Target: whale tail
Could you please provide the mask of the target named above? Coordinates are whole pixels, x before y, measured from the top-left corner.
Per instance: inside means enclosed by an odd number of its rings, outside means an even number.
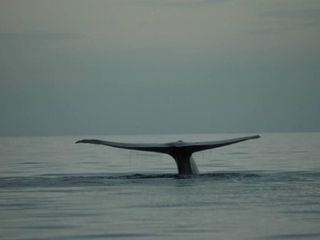
[[[196,165],[192,157],[192,153],[196,152],[217,148],[241,142],[253,139],[261,138],[259,135],[254,135],[252,136],[217,141],[197,142],[185,142],[181,141],[166,143],[157,143],[153,144],[147,143],[124,143],[107,141],[95,139],[85,139],[77,141],[76,143],[84,143],[104,145],[112,147],[125,149],[132,150],[145,151],[161,153],[167,154],[174,158],[178,169],[178,173],[184,175],[195,175],[199,173]]]

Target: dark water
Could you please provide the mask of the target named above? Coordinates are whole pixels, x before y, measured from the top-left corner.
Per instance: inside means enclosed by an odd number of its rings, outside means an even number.
[[[73,144],[80,137],[0,138],[0,239],[36,239],[200,239],[320,239],[320,133],[291,134],[263,134],[261,139],[196,154],[195,159],[202,174],[197,177],[181,177],[176,174],[174,161],[165,155],[122,150],[100,146]],[[161,142],[179,140],[210,140],[235,137],[239,135],[188,135],[166,136],[105,136],[99,138],[112,140],[138,142]]]

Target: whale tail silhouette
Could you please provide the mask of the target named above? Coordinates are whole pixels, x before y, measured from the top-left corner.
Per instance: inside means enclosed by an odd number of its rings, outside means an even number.
[[[174,158],[177,165],[178,173],[182,175],[195,175],[199,174],[198,169],[192,157],[192,153],[210,149],[217,148],[241,142],[253,139],[261,138],[259,135],[254,135],[245,137],[217,141],[199,142],[185,142],[181,141],[165,143],[157,143],[153,144],[147,143],[128,143],[114,142],[95,139],[85,139],[77,141],[76,143],[84,143],[104,145],[112,147],[125,149],[132,150],[145,151],[161,153],[167,154]]]

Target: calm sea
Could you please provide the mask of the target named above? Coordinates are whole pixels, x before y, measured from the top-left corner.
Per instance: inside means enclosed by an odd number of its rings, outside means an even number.
[[[290,133],[286,134],[262,134],[262,138],[233,145],[218,149],[197,153],[194,157],[201,173],[200,177],[180,178],[176,175],[176,167],[173,159],[165,155],[124,150],[85,144],[74,144],[75,141],[86,137],[117,141],[134,142],[161,142],[181,140],[190,141],[205,141],[244,136],[248,134],[169,135],[50,137],[0,138],[0,239],[13,240],[118,239],[263,239],[268,240],[291,239],[320,239],[320,133]]]

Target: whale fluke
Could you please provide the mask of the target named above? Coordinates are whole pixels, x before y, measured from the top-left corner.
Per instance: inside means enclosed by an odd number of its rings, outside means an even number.
[[[261,138],[259,135],[254,135],[252,136],[217,141],[197,142],[187,142],[181,141],[165,143],[128,143],[114,142],[95,139],[85,139],[77,141],[76,143],[84,143],[104,145],[112,147],[133,150],[154,152],[167,154],[171,156],[175,159],[177,166],[179,174],[184,175],[195,175],[199,173],[196,165],[192,157],[192,153],[196,152],[217,148],[253,139]]]

